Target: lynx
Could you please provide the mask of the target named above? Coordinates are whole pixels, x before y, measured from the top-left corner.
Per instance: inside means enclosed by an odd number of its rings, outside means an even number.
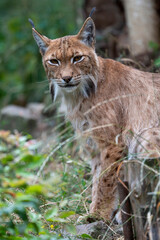
[[[92,202],[90,208],[90,213],[95,213],[106,219],[111,219],[113,212],[117,205],[117,169],[121,159],[125,157],[129,159],[134,159],[135,157],[139,159],[156,158],[160,156],[160,124],[159,120],[160,112],[160,74],[149,73],[140,71],[113,60],[99,57],[95,51],[95,26],[91,17],[87,18],[78,34],[71,36],[67,36],[52,40],[37,32],[33,25],[33,36],[39,48],[42,58],[43,65],[49,81],[50,91],[54,102],[59,94],[61,97],[62,103],[66,108],[65,114],[67,119],[71,121],[75,129],[80,131],[85,134],[89,134],[97,145],[100,151],[100,155],[98,159],[94,160],[92,164],[93,179],[92,194]],[[132,181],[136,188],[136,181]]]

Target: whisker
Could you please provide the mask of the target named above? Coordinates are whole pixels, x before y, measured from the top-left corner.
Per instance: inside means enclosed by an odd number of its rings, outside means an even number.
[[[54,81],[62,81],[62,79],[52,78],[49,80]]]
[[[52,81],[52,83],[63,84],[62,81]]]
[[[57,82],[58,86],[62,87],[60,86],[66,86],[66,84],[58,83]]]
[[[81,79],[81,75],[79,75],[73,78],[76,79],[74,80]]]
[[[78,80],[74,80],[73,83],[77,83],[81,81],[81,79],[76,79]]]
[[[88,76],[86,75],[81,75],[79,76],[74,78],[74,82],[76,82],[80,81],[84,79],[88,79]]]
[[[45,81],[37,81],[36,84],[44,84],[48,83],[48,80],[43,80]]]

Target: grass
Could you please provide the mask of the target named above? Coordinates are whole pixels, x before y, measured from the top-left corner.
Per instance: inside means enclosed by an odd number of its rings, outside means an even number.
[[[0,239],[60,239],[64,239],[61,234],[63,229],[73,234],[76,234],[75,224],[82,221],[83,217],[88,214],[89,205],[91,201],[91,190],[85,190],[90,182],[90,168],[89,163],[82,158],[79,154],[80,149],[76,141],[70,126],[67,126],[66,134],[57,134],[53,146],[53,150],[48,154],[45,153],[41,154],[38,153],[39,143],[31,138],[31,136],[24,136],[18,133],[12,134],[8,131],[0,131],[0,157],[1,161],[0,166],[0,217],[1,221],[0,228]],[[58,142],[63,139],[62,143]]]
[[[0,228],[0,239],[11,239],[15,240],[20,239],[28,240],[45,239],[72,239],[76,238],[76,225],[85,223],[89,213],[89,206],[91,202],[91,171],[89,163],[90,157],[86,154],[85,149],[79,142],[78,137],[74,135],[71,125],[58,120],[55,128],[50,138],[48,138],[42,143],[37,140],[33,140],[30,135],[22,135],[18,133],[13,134],[8,131],[0,131],[0,198],[0,217],[1,221]],[[135,163],[141,165],[141,179],[143,182],[143,168],[152,173],[152,178],[158,178],[159,174],[159,169],[158,165],[150,165],[150,161],[130,160],[130,161],[123,159],[123,165],[127,166],[129,164]],[[158,200],[159,196],[159,182],[158,180],[154,192],[147,193],[152,195],[149,211],[150,217],[147,215],[148,221],[151,219],[153,210],[157,203],[157,213],[159,210],[159,204]],[[108,234],[112,233],[117,240],[112,221],[109,225],[105,235],[102,239],[111,239]],[[71,238],[68,236],[63,237],[64,231],[73,234]],[[92,236],[81,235],[81,239],[92,239]],[[133,189],[127,197],[132,194]]]

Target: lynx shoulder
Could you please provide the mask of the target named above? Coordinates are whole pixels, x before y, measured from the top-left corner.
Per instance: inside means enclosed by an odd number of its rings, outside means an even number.
[[[137,157],[139,158],[160,157],[160,130],[159,126],[160,106],[160,74],[147,73],[131,68],[120,63],[109,59],[104,59],[98,56],[95,51],[95,26],[93,20],[89,17],[84,23],[78,34],[73,36],[67,36],[57,39],[50,39],[37,32],[33,26],[33,36],[39,48],[42,58],[43,65],[49,81],[51,95],[54,101],[60,95],[63,103],[66,107],[66,118],[70,119],[75,128],[90,134],[100,149],[101,155],[99,159],[92,163],[93,180],[93,184],[91,212],[95,212],[106,218],[111,218],[112,213],[116,206],[117,181],[116,172],[119,161],[124,155],[131,159]],[[126,149],[124,154],[123,149]]]

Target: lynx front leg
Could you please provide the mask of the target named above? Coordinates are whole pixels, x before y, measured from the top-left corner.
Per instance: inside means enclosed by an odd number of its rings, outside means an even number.
[[[123,154],[123,148],[113,144],[109,146],[105,150],[101,152],[101,155],[100,160],[96,159],[94,159],[92,168],[93,176],[92,197],[92,202],[90,208],[90,212],[103,218],[107,219],[111,219],[113,212],[117,207],[118,200],[117,193],[117,178],[116,171],[118,166],[118,162],[117,161],[121,159]]]

